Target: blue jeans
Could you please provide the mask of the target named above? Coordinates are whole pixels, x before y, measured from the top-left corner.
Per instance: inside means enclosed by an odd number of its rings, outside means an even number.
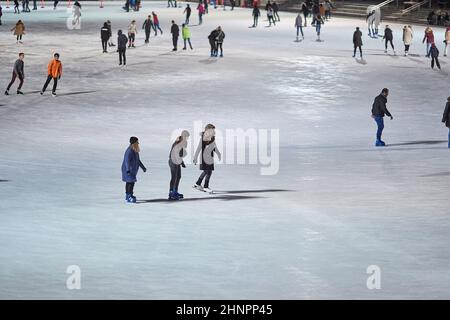
[[[299,35],[299,30],[301,33],[303,38],[303,36],[304,36],[302,28],[302,26],[297,26],[297,38]]]
[[[450,149],[450,126],[449,128],[448,141],[448,146]]]
[[[427,46],[427,51],[426,56],[428,57],[430,55],[431,43],[428,43],[427,41],[426,48]]]
[[[374,118],[377,124],[377,131],[376,138],[377,136],[377,141],[381,141],[381,138],[384,127],[384,122],[383,117],[379,116],[377,116]],[[450,134],[449,132],[449,136],[450,138]]]
[[[316,29],[317,35],[320,35],[321,25],[320,23],[316,23]]]

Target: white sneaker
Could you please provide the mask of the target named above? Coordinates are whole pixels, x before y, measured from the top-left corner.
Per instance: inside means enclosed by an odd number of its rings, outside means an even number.
[[[203,187],[200,185],[194,184],[193,188],[194,188],[200,191],[204,191]]]
[[[52,96],[55,97],[56,97],[56,93],[52,93]]]
[[[203,188],[203,191],[209,193],[209,194],[213,194],[213,190],[209,188]]]

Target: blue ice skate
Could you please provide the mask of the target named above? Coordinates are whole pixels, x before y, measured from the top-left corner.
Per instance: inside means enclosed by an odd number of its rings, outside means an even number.
[[[179,193],[178,193],[177,189],[175,192],[179,199],[183,199],[184,197],[184,195]]]
[[[380,147],[381,147],[385,146],[385,142],[381,140],[377,140],[375,146]]]
[[[177,193],[173,190],[171,190],[169,194],[168,200],[179,200],[180,198]]]
[[[129,195],[128,199],[127,197],[127,202],[130,203],[136,203],[137,200],[135,196],[131,195]]]

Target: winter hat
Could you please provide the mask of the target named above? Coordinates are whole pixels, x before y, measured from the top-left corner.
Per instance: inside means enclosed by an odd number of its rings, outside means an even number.
[[[130,144],[133,144],[137,142],[138,140],[138,138],[133,136],[131,137],[130,138]]]

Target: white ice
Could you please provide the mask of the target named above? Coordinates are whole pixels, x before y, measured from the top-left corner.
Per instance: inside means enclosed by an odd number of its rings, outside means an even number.
[[[0,298],[70,299],[93,298],[147,299],[198,298],[224,299],[397,298],[450,298],[450,235],[448,130],[440,121],[449,89],[449,59],[441,57],[442,71],[431,70],[422,41],[424,27],[413,26],[415,33],[410,57],[402,57],[401,25],[392,23],[397,55],[383,53],[384,42],[368,38],[364,21],[334,18],[322,27],[322,42],[317,42],[314,28],[307,26],[304,42],[295,42],[294,14],[281,12],[281,23],[267,29],[264,13],[258,28],[249,28],[252,22],[250,9],[210,10],[202,26],[196,26],[197,16],[193,12],[191,32],[194,51],[171,53],[170,20],[183,21],[184,2],[179,9],[168,9],[165,2],[144,2],[141,12],[123,13],[120,2],[108,3],[104,9],[83,3],[81,30],[67,30],[65,3],[54,12],[50,8],[20,15],[27,29],[23,45],[17,45],[10,30],[18,16],[5,9],[0,35],[0,81],[6,88],[18,51],[26,52],[24,96],[15,95],[16,82],[9,97],[0,96],[0,293]],[[277,175],[262,176],[257,165],[217,165],[210,184],[215,190],[248,192],[208,196],[190,188],[201,171],[189,162],[183,171],[180,189],[188,200],[175,203],[158,201],[126,205],[119,167],[130,135],[140,137],[143,160],[150,172],[139,174],[135,192],[141,200],[167,199],[169,176],[167,161],[173,129],[182,128],[192,131],[195,122],[214,123],[218,129],[280,129],[280,170]],[[107,18],[112,21],[114,34],[135,18],[140,26],[152,9],[159,13],[164,35],[150,38],[150,46],[144,46],[143,31],[139,30],[136,49],[128,51],[128,67],[119,67],[117,53],[101,54],[100,27]],[[375,124],[370,115],[372,100],[384,86],[392,89],[387,104],[395,119],[386,121],[384,139],[391,147],[374,148]],[[55,51],[60,52],[64,70],[56,98],[38,93],[45,79],[47,63]],[[224,58],[209,58],[208,33],[220,24],[225,31]],[[359,25],[363,32],[365,63],[352,58],[352,32]],[[66,267],[77,264],[81,269],[81,290],[66,289]],[[381,290],[369,290],[366,285],[369,265],[379,265],[381,272]],[[442,55],[444,29],[435,29],[436,40]],[[275,189],[290,191],[250,192]]]

